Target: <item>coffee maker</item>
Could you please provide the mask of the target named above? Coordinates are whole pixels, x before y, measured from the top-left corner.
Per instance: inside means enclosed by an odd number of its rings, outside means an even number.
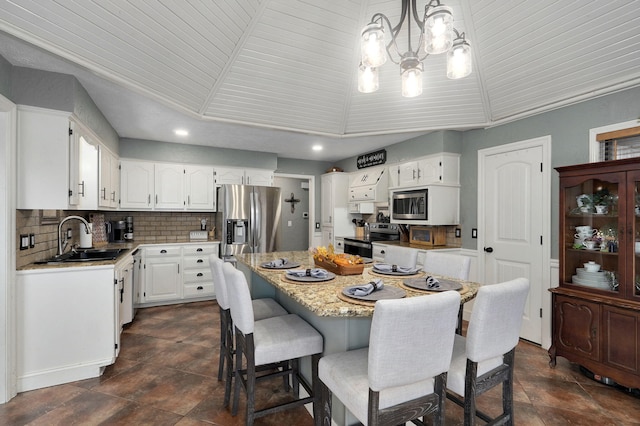
[[[124,235],[124,239],[128,241],[132,241],[134,239],[133,226],[133,217],[128,215],[125,219],[126,226]]]
[[[124,220],[118,221],[105,222],[107,234],[108,236],[109,242],[116,243],[124,243],[125,241],[126,222]]]

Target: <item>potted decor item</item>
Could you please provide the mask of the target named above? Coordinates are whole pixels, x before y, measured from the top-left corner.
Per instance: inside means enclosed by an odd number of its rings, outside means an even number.
[[[612,203],[613,199],[607,188],[605,188],[595,192],[592,197],[592,201],[596,211],[596,214],[607,214]]]

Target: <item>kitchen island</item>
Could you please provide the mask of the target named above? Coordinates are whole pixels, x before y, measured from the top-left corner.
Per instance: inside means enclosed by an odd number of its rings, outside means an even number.
[[[371,273],[371,267],[365,266],[363,273],[358,275],[337,276],[331,281],[315,283],[293,283],[282,279],[286,271],[265,269],[261,265],[274,259],[286,258],[291,262],[300,263],[300,268],[315,268],[312,254],[306,251],[244,254],[236,255],[239,270],[243,271],[249,283],[253,298],[273,297],[291,313],[295,313],[311,324],[323,335],[324,341],[323,355],[361,348],[368,346],[371,319],[374,311],[373,307],[341,300],[338,295],[344,287],[366,283],[377,277]],[[333,419],[339,425],[346,425],[356,423],[356,418],[346,411],[340,401],[333,399]],[[401,286],[402,277],[383,277],[384,286],[399,287],[406,291],[406,297],[422,296],[429,293],[407,289]],[[464,288],[461,292],[461,305],[473,299],[479,287],[477,283],[462,281]],[[310,369],[309,360],[304,360],[302,367],[308,377]]]

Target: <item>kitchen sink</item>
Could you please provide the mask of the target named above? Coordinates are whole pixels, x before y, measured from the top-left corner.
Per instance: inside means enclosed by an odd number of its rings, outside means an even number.
[[[113,260],[117,258],[119,254],[123,252],[126,249],[80,249],[82,250],[68,252],[61,255],[57,255],[43,262],[36,262],[39,263],[55,263],[78,262],[98,261],[105,260]]]

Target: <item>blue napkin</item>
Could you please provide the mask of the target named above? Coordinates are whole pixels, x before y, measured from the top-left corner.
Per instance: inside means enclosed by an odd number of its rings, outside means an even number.
[[[382,272],[397,272],[409,274],[416,274],[419,270],[418,268],[406,267],[395,265],[391,265],[383,263],[376,263],[373,265],[373,269]]]
[[[263,266],[266,267],[270,267],[274,268],[281,267],[288,263],[288,259],[286,258],[279,258],[281,259],[276,259],[264,264]]]
[[[365,296],[383,288],[383,283],[381,279],[375,279],[369,282],[369,283],[357,286],[353,286],[345,288],[345,293],[350,296]]]
[[[440,288],[440,284],[438,280],[435,277],[429,276],[427,278],[426,276],[427,289],[438,289]]]
[[[327,278],[329,273],[325,270],[320,268],[314,268],[312,269],[300,269],[288,270],[286,271],[287,275],[298,277],[303,277],[307,276],[315,278]]]

